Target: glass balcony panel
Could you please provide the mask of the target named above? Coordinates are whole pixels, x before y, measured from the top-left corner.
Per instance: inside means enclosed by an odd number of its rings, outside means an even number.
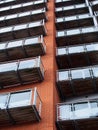
[[[98,78],[98,67],[94,67],[92,68],[94,77]]]
[[[86,7],[86,4],[78,4],[74,6],[77,8],[81,8]]]
[[[58,18],[57,17],[56,22],[63,22],[64,20],[64,18]]]
[[[93,6],[94,5],[97,5],[98,3],[98,1],[96,0],[91,2]]]
[[[26,12],[24,12],[19,14],[19,17],[27,16],[30,15],[30,11]]]
[[[17,69],[17,62],[13,62],[15,63],[2,64],[0,64],[0,73],[3,72],[12,71],[16,71]]]
[[[79,19],[88,18],[90,17],[90,14],[84,14],[82,15],[78,15],[78,17]]]
[[[75,29],[73,30],[67,30],[67,35],[71,35],[80,34],[80,30],[79,29]]]
[[[67,54],[66,48],[60,48],[56,51],[58,51],[58,55],[62,55]]]
[[[76,15],[74,16],[65,17],[65,21],[77,20],[77,16]]]
[[[70,10],[75,8],[75,6],[71,5],[73,6],[68,6],[64,7],[64,10]]]
[[[34,3],[32,2],[26,2],[28,3],[23,3],[23,7],[32,5]]]
[[[35,61],[34,59],[32,60],[21,61],[20,60],[19,69],[25,69],[28,68],[26,69],[32,68],[37,66],[37,62],[35,58]]]
[[[88,107],[88,103],[79,103],[81,104],[78,103],[76,104],[74,104],[75,110],[74,112],[75,116],[76,119],[87,118],[89,118],[90,115],[90,111]]]
[[[0,21],[2,21],[6,18],[3,16],[1,18],[0,16]]]
[[[9,15],[5,18],[8,19],[12,19],[17,18],[17,14],[12,14],[14,15]]]
[[[29,28],[34,27],[41,25],[41,21],[37,21],[39,22],[33,22],[29,24]]]
[[[38,42],[38,37],[34,37],[36,38],[30,38],[25,40],[25,45],[29,45],[38,43],[39,41]]]
[[[6,46],[6,43],[2,43],[4,44],[0,44],[0,50],[4,50]]]
[[[69,80],[68,71],[63,71],[65,72],[59,72],[59,76],[58,74],[59,78],[59,81],[65,80]]]
[[[11,48],[15,47],[22,46],[22,40],[17,40],[19,41],[13,41],[8,43],[7,48]]]
[[[3,11],[11,9],[10,8],[10,6],[6,7],[4,7],[0,9],[0,12]]]
[[[94,51],[94,50],[98,51],[98,44],[89,44],[91,45],[86,45],[87,51]]]
[[[21,4],[16,4],[18,5],[14,5],[10,8],[13,9],[18,8],[22,6]]]
[[[91,111],[91,117],[93,117],[96,116],[94,117],[98,116],[98,102],[96,101],[90,101]]]
[[[34,1],[34,4],[39,4],[45,1],[41,0],[38,0],[40,1]]]
[[[26,29],[27,25],[28,24],[24,24],[22,25],[18,25],[14,27],[14,30]]]
[[[90,76],[90,74],[89,69],[82,69],[78,70],[73,70],[71,71],[72,75],[72,79],[83,79],[91,77]]]
[[[12,27],[5,27],[7,28],[2,28],[0,29],[0,33],[3,33],[12,31]]]
[[[94,27],[90,27],[88,28],[82,28],[82,33],[85,33],[92,32],[96,31]]]
[[[0,109],[5,109],[7,104],[5,103],[7,103],[8,95],[6,94],[4,95],[0,95]]]
[[[66,120],[73,119],[73,112],[71,110],[71,105],[61,105],[63,106],[59,106],[58,112],[58,116],[59,120]]]
[[[42,13],[42,12],[41,8],[40,10],[36,10],[32,11],[31,15],[32,14],[37,14]]]
[[[60,8],[56,8],[56,11],[62,11],[63,9],[61,6]]]
[[[65,32],[63,31],[58,31],[57,34],[57,36],[64,36],[65,34]]]
[[[9,103],[8,107],[10,108],[17,107],[30,105],[31,97],[31,91],[25,91],[27,92],[13,93],[11,94]]]
[[[84,52],[84,47],[82,46],[77,46],[73,47],[69,47],[69,54],[73,53],[77,53]]]

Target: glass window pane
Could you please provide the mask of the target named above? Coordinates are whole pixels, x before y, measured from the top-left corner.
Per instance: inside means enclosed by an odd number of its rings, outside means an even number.
[[[16,107],[24,106],[29,105],[30,105],[30,101],[32,101],[30,99],[31,95],[31,91],[25,91],[27,92],[23,92],[13,93],[11,94],[9,104],[9,108]]]
[[[4,44],[0,44],[0,50],[1,50],[5,49],[6,45],[6,43],[2,43]]]

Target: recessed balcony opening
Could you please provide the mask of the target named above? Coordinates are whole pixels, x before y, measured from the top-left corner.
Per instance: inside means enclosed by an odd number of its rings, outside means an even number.
[[[30,123],[39,122],[41,119],[41,112],[42,102],[38,93],[36,89],[37,88],[30,90],[25,90],[21,91],[13,92],[2,94],[0,94],[0,126],[17,125],[15,124]]]
[[[0,16],[2,16],[12,14],[23,12],[33,10],[41,9],[42,8],[46,8],[47,10],[47,2],[43,0],[40,0],[36,1],[32,1],[24,3],[17,4],[13,5],[5,6],[7,7],[2,7],[0,10]]]
[[[44,19],[44,21],[47,21],[46,10],[47,9],[43,8],[41,9],[36,10],[32,11],[32,10],[25,12],[19,13],[15,14],[17,13],[10,15],[2,16],[0,19],[0,27],[10,26],[13,25],[26,23],[30,22],[34,21],[32,22]]]
[[[44,68],[41,60],[40,57],[35,57],[35,58],[15,61],[14,62],[4,63],[0,64],[0,85],[1,89],[9,87],[20,86],[18,85],[28,84],[42,82],[44,79]]]
[[[74,46],[76,45],[65,47],[61,47],[57,48],[56,61],[57,59],[58,68],[60,69],[64,69],[78,67],[93,65],[97,65],[98,63],[98,43],[91,43],[89,44],[85,44]]]
[[[85,0],[80,1],[82,0],[62,0],[64,1],[60,0],[56,0],[55,3],[56,8],[57,7],[66,6],[70,6],[76,4],[81,4],[85,3]]]
[[[76,129],[85,130],[90,130],[94,129],[97,130],[98,128],[98,96],[97,99],[91,99],[87,101],[88,100],[84,101],[81,101],[82,99],[79,101],[75,102],[75,101],[71,103],[72,102],[62,103],[57,105],[57,122],[56,120],[57,128],[59,130],[78,130]]]
[[[58,70],[57,73],[57,88],[60,96],[62,100],[66,100],[67,99],[65,98],[74,97],[85,95],[96,93],[98,92],[98,73],[97,75],[98,71],[98,66],[94,66],[90,67],[78,68],[66,70]]]
[[[8,40],[13,40],[21,38],[29,37],[34,36],[41,35],[45,36],[47,32],[46,29],[44,20],[39,20],[41,21],[32,22],[24,24],[15,25],[13,26],[9,26],[4,28],[4,27],[0,29],[0,38],[1,42],[10,41]]]
[[[38,36],[34,37],[29,37],[25,39],[15,40],[17,41],[13,40],[15,41],[10,41],[3,43],[0,44],[0,60],[1,62],[6,61],[21,59],[29,57],[33,57],[41,55],[44,55],[46,52],[46,46],[44,42],[43,36]]]

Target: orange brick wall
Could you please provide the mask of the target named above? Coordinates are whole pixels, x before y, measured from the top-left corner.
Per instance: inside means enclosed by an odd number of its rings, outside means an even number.
[[[55,35],[54,18],[54,4],[53,0],[49,0],[48,4],[48,8],[49,10],[47,12],[48,18],[48,22],[46,24],[47,32],[47,36],[44,37],[47,49],[46,54],[46,55],[42,57],[42,61],[44,65],[45,71],[45,79],[42,83],[27,85],[19,87],[15,87],[10,89],[6,89],[1,91],[0,92],[5,92],[19,90],[30,88],[34,88],[36,86],[38,90],[38,91],[43,103],[42,108],[42,118],[41,122],[33,124],[32,123],[28,124],[17,125],[9,127],[5,127],[0,128],[0,130],[55,130],[55,111],[56,103],[58,100],[58,99],[55,86],[55,72],[56,68],[55,59],[55,40],[54,33]]]

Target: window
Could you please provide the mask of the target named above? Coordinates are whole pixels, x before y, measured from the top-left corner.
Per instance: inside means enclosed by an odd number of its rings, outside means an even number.
[[[63,71],[65,72],[60,72],[58,73],[59,75],[58,74],[59,78],[60,81],[65,80],[69,80],[68,71]]]

